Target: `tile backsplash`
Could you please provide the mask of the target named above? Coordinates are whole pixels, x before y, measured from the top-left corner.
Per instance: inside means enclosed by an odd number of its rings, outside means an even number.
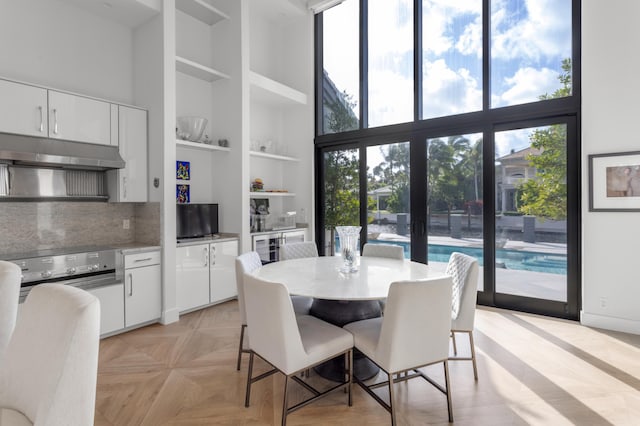
[[[113,203],[91,202],[66,202],[0,202],[0,253],[17,253],[38,250],[80,246],[111,245],[138,243],[160,245],[160,203]],[[125,220],[129,220],[129,229],[124,229],[123,224]]]

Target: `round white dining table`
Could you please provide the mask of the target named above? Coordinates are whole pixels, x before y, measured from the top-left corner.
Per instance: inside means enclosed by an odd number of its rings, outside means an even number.
[[[413,261],[376,257],[359,257],[357,261],[357,271],[346,273],[341,271],[343,264],[342,258],[337,256],[325,256],[287,260],[267,264],[256,270],[253,274],[261,279],[284,284],[291,295],[307,296],[314,298],[309,314],[341,327],[351,322],[381,316],[382,312],[379,300],[386,298],[392,282],[406,280],[424,280],[439,279],[446,275],[442,272],[434,271],[427,265]],[[334,381],[341,381],[344,376],[343,356],[318,365],[315,369],[321,376]],[[354,354],[354,375],[363,380],[369,379],[377,374],[379,368],[356,350]]]
[[[375,257],[359,257],[357,261],[357,271],[348,273],[341,272],[342,258],[338,256],[323,256],[317,257],[294,259],[270,263],[258,269],[254,274],[258,277],[265,280],[283,283],[287,288],[290,294],[313,297],[317,299],[351,301],[377,300],[386,298],[392,282],[404,280],[422,280],[439,279],[446,275],[442,272],[434,271],[427,265],[414,261]]]

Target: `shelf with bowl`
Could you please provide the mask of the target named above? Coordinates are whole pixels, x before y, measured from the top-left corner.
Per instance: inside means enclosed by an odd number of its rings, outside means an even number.
[[[218,145],[206,144],[202,142],[194,142],[186,140],[176,139],[176,145],[179,146],[194,149],[209,151],[214,151],[229,152],[232,150],[228,147],[223,147]]]
[[[285,161],[297,162],[300,161],[298,158],[277,154],[259,151],[255,151],[251,150],[250,152],[250,156],[257,157],[265,158],[274,160]]]
[[[204,81],[211,82],[222,79],[228,79],[231,77],[224,73],[191,60],[175,55],[176,71]]]

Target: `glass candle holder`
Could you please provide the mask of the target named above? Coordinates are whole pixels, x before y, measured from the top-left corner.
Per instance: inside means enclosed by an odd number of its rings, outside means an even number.
[[[360,226],[336,226],[340,242],[340,250],[343,261],[343,265],[340,269],[341,272],[346,272],[348,273],[357,271],[357,254],[358,244],[361,228]]]

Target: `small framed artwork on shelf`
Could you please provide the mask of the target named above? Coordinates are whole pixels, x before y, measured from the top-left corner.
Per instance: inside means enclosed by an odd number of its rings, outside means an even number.
[[[190,202],[190,185],[188,184],[177,184],[176,187],[176,202],[179,204],[185,204]]]
[[[626,152],[589,155],[589,211],[606,211],[613,212],[640,211],[640,151]]]
[[[179,180],[190,180],[190,162],[186,161],[176,161],[176,179]]]

